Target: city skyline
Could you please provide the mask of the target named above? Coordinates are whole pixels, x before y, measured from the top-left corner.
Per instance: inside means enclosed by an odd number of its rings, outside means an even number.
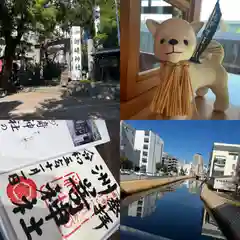
[[[167,121],[135,120],[128,120],[126,122],[136,129],[139,130],[150,130],[156,133],[163,139],[164,143],[164,151],[176,157],[181,161],[186,161],[186,163],[192,162],[194,154],[199,153],[203,156],[204,164],[207,164],[209,161],[209,155],[212,150],[213,144],[215,142],[233,144],[240,144],[240,130],[238,122],[232,121]]]

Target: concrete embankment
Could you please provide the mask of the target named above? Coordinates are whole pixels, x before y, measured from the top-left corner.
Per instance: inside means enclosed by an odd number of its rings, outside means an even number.
[[[158,187],[172,183],[179,181],[189,179],[193,177],[186,176],[182,176],[180,177],[173,177],[156,179],[152,179],[148,180],[149,179],[137,180],[125,181],[120,183],[121,189],[121,196],[126,196],[139,192],[148,190],[154,188]]]
[[[201,197],[205,204],[208,209],[220,228],[222,232],[226,237],[228,239],[235,240],[239,240],[240,238],[240,207],[235,206],[230,203],[229,200],[224,198],[220,196],[215,192],[209,189],[208,188],[206,184],[204,184],[202,188]]]

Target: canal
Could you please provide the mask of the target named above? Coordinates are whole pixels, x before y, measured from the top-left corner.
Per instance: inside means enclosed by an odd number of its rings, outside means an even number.
[[[130,234],[132,239],[165,239],[163,238],[174,240],[202,240],[225,239],[214,220],[210,216],[206,210],[203,203],[200,198],[200,181],[192,180],[188,180],[183,182],[163,187],[140,194],[129,197],[123,200],[121,204],[121,239],[130,239]]]

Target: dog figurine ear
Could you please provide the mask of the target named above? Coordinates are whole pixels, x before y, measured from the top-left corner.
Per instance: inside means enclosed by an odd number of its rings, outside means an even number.
[[[202,28],[204,24],[204,22],[195,21],[191,23],[191,25],[194,30],[196,35],[198,34],[198,33]]]
[[[147,19],[146,22],[147,27],[150,32],[151,32],[154,37],[156,34],[157,29],[160,24],[161,23],[159,23],[156,21],[151,19]]]

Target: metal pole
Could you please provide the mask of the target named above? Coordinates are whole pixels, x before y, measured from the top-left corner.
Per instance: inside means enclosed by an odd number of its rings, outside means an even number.
[[[118,44],[120,47],[120,25],[119,21],[118,8],[117,0],[115,0],[116,17],[117,26],[118,36]]]

